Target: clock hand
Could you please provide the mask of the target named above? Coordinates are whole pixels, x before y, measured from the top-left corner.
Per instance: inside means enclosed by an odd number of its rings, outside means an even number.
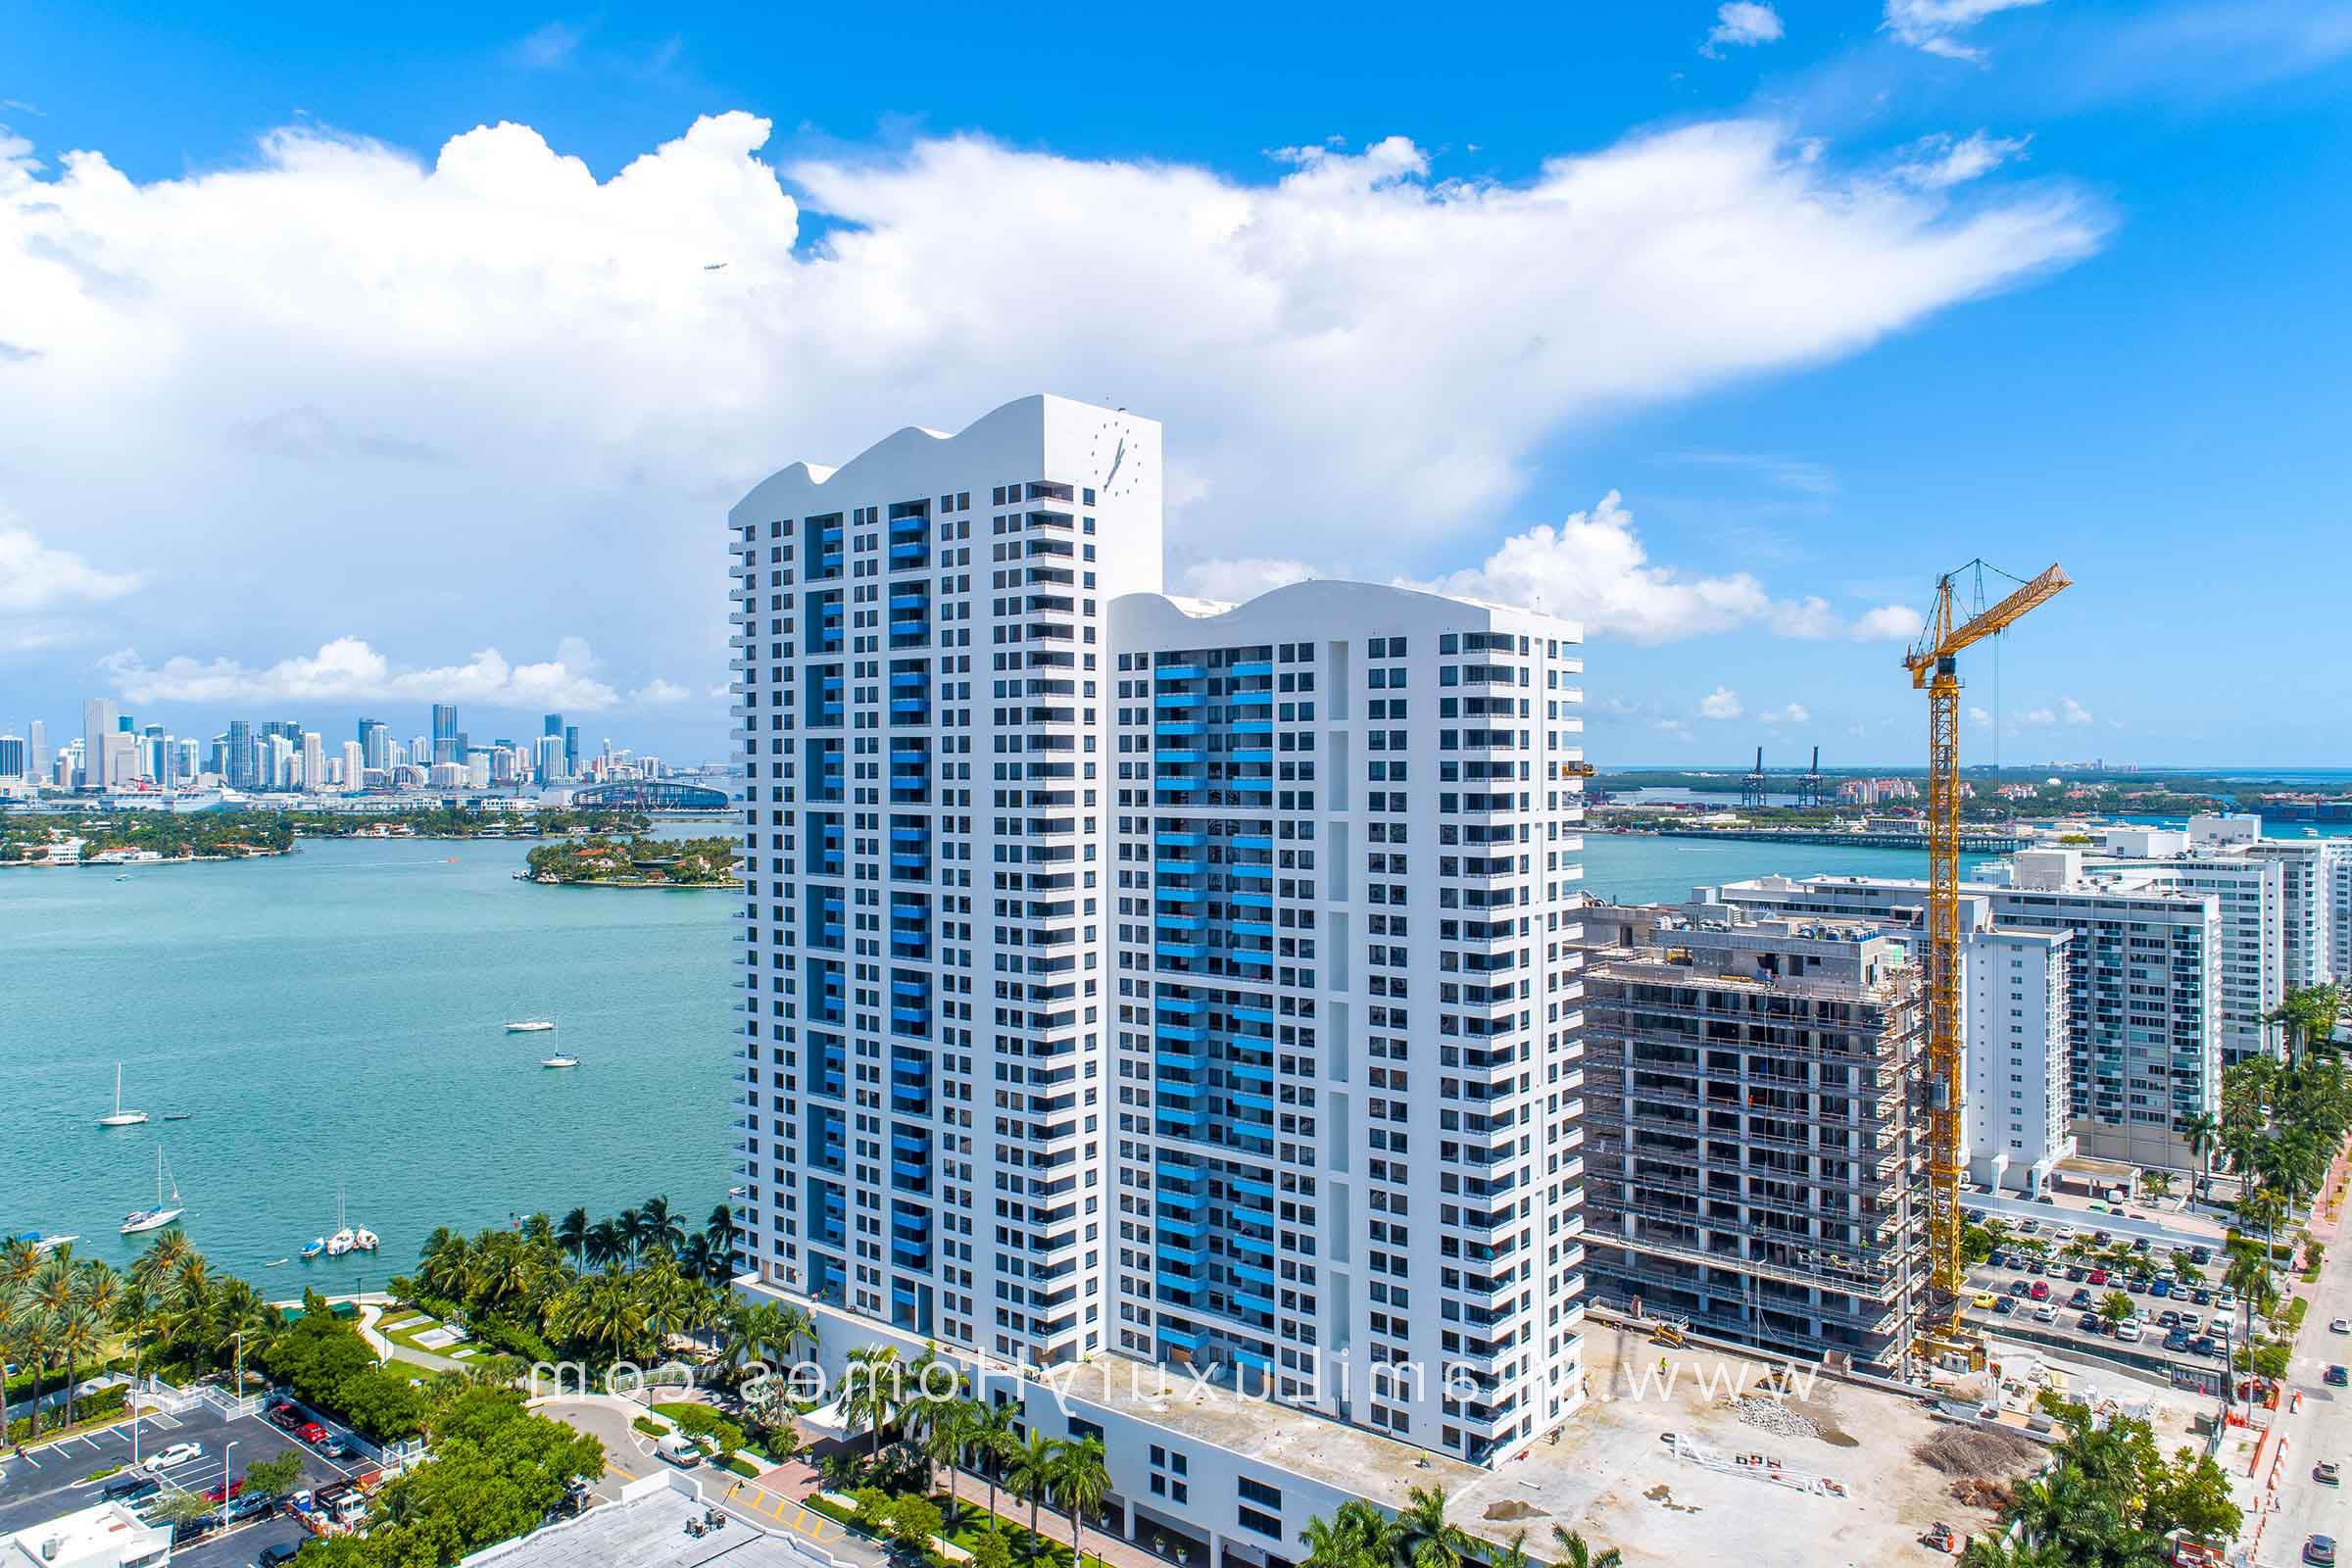
[[[1115,448],[1113,462],[1104,477],[1103,484],[1106,489],[1123,462],[1125,447],[1123,436]]]

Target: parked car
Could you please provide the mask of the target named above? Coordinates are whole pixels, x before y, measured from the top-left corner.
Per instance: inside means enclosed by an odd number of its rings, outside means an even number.
[[[2220,1342],[2210,1335],[2199,1335],[2192,1340],[2190,1347],[2191,1353],[2201,1356],[2213,1356],[2220,1353]]]
[[[2338,1318],[2330,1321],[2328,1326],[2331,1333],[2340,1334],[2352,1334],[2352,1319]]]
[[[2054,1303],[2044,1302],[2035,1309],[2033,1315],[2036,1322],[2047,1324],[2055,1322],[2057,1315],[2057,1308]]]
[[[2191,1298],[2197,1305],[2204,1305],[2211,1304],[2213,1300],[2213,1293],[2207,1289],[2199,1288],[2192,1291]]]
[[[2029,1282],[2021,1280],[2012,1282],[2007,1293],[2013,1297],[2021,1297],[2026,1296],[2031,1288]]]
[[[157,1471],[172,1468],[202,1456],[204,1446],[198,1442],[184,1442],[172,1445],[148,1456],[143,1462],[147,1469]]]
[[[2175,1310],[2169,1308],[2159,1313],[2156,1320],[2160,1326],[2170,1329],[2180,1325],[2180,1314]]]
[[[2094,1300],[2088,1289],[2077,1289],[2070,1297],[2068,1305],[2079,1310],[2092,1306]]]
[[[296,1429],[294,1435],[307,1444],[317,1445],[324,1443],[330,1435],[324,1426],[315,1421],[306,1422]]]
[[[2201,1265],[2209,1263],[2212,1259],[2212,1251],[2210,1248],[2203,1246],[2191,1247],[2189,1254],[2192,1262]]]
[[[2161,1278],[2156,1278],[2149,1285],[2149,1293],[2157,1297],[2169,1297],[2172,1289],[2171,1282]]]
[[[2017,1301],[2015,1298],[2004,1296],[1995,1299],[1993,1310],[1998,1315],[2014,1315],[2017,1310]]]
[[[304,1423],[306,1418],[291,1404],[281,1403],[270,1409],[267,1418],[271,1425],[282,1431],[291,1433]]]
[[[2341,1365],[2328,1365],[2324,1374],[2324,1383],[2330,1387],[2345,1387],[2347,1383],[2347,1369]]]
[[[332,1435],[319,1445],[320,1450],[326,1457],[335,1459],[348,1458],[356,1451],[352,1441],[347,1437],[340,1435]]]
[[[2187,1351],[2191,1342],[2189,1337],[2176,1327],[2167,1333],[2163,1341],[2163,1347],[2166,1350],[2177,1353]]]
[[[208,1502],[218,1504],[240,1495],[244,1490],[246,1483],[240,1478],[226,1485],[225,1494],[222,1484],[217,1483],[203,1494]]]
[[[2314,1534],[2308,1538],[2303,1550],[2304,1561],[2320,1568],[2332,1568],[2336,1561],[2334,1538],[2320,1534]]]
[[[2082,1314],[2077,1323],[2078,1331],[2089,1333],[2098,1333],[2102,1327],[2102,1320],[2096,1312],[2086,1311]]]
[[[2032,1298],[2037,1301],[2042,1301],[2048,1298],[2050,1292],[2049,1287],[2046,1281],[2036,1280],[2032,1285],[2029,1293]]]
[[[2320,1484],[2330,1486],[2340,1486],[2340,1473],[2338,1464],[2333,1461],[2321,1461],[2314,1466],[2313,1479]]]
[[[2107,1284],[2109,1279],[2108,1272],[2102,1268],[2095,1268],[2088,1272],[2087,1283],[2093,1286],[2103,1286]]]
[[[256,1568],[280,1568],[293,1562],[300,1552],[302,1542],[280,1542],[265,1547],[256,1558]]]
[[[129,1502],[160,1491],[161,1483],[154,1477],[135,1470],[120,1471],[106,1481],[102,1489],[102,1499],[112,1502]]]
[[[2142,1337],[2142,1330],[2136,1318],[2124,1320],[2116,1326],[2115,1334],[2118,1341],[2125,1343],[2137,1343]]]

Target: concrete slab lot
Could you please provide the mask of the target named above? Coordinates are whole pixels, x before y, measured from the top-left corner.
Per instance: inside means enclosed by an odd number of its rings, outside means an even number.
[[[143,1460],[177,1444],[200,1444],[201,1454],[155,1473],[169,1486],[200,1493],[220,1484],[225,1446],[233,1440],[232,1476],[241,1476],[249,1463],[291,1449],[304,1453],[303,1490],[349,1478],[364,1466],[332,1460],[259,1417],[230,1418],[203,1402],[180,1414],[144,1416],[138,1421],[137,1447]],[[0,1537],[100,1501],[101,1483],[85,1480],[94,1472],[131,1462],[133,1429],[127,1420],[114,1428],[0,1457]],[[304,1533],[294,1521],[279,1517],[240,1525],[226,1534],[194,1541],[173,1552],[174,1568],[242,1568],[274,1540],[301,1540]]]

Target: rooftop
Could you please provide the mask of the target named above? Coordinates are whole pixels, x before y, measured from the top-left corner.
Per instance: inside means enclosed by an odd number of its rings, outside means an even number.
[[[499,1568],[689,1568],[722,1555],[727,1568],[811,1568],[810,1560],[796,1554],[785,1541],[763,1535],[736,1517],[716,1536],[693,1537],[686,1532],[688,1520],[701,1517],[704,1507],[677,1492],[665,1490],[648,1496],[597,1506],[576,1520],[537,1532],[512,1544],[496,1560]]]
[[[0,1568],[23,1568],[26,1565],[40,1565],[44,1568],[81,1568],[85,1565],[113,1565],[135,1552],[163,1547],[170,1540],[167,1532],[140,1522],[128,1508],[115,1503],[101,1503],[0,1538]]]

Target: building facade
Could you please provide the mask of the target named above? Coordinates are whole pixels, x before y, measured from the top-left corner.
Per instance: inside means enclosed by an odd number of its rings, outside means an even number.
[[[1967,936],[1962,957],[1968,1098],[1963,1116],[1971,1180],[2034,1197],[2043,1194],[2055,1164],[2077,1152],[2071,1131],[2069,1017],[2067,1010],[2067,954],[2075,937],[2072,930],[2031,930],[1981,925]]]
[[[1581,899],[1581,664],[1573,626],[1526,612],[1370,584],[1316,582],[1284,587],[1235,609],[1143,595],[1114,604],[1117,1044],[1118,1348],[1150,1361],[1226,1365],[1270,1382],[1276,1396],[1481,1464],[1531,1440],[1579,1402],[1583,1277],[1577,911]],[[1429,1368],[1430,1376],[1366,1387],[1368,1367]],[[1461,1368],[1449,1394],[1439,1369]]]
[[[2075,851],[2021,853],[2010,884],[1963,883],[1962,894],[1983,896],[1993,924],[2012,929],[2073,932],[2066,954],[2070,1129],[2082,1154],[2176,1169],[2194,1166],[2178,1127],[2193,1114],[2218,1114],[2221,1059],[2221,911],[2216,895],[2152,888],[2134,874],[2086,874]],[[1923,928],[1927,885],[1923,880],[1818,875],[1802,878],[1772,876],[1724,885],[1722,900],[1753,913],[1838,915]]]
[[[1581,1397],[1576,927],[1579,793],[1575,628],[1526,613],[1392,589],[1307,583],[1234,610],[1161,598],[1160,427],[1124,412],[1040,396],[1005,405],[955,435],[905,429],[837,469],[795,464],[732,509],[736,728],[745,774],[741,1157],[744,1291],[788,1296],[826,1319],[826,1344],[914,1344],[1042,1376],[1086,1360],[1167,1367],[1265,1396],[1273,1410],[1488,1463],[1530,1441]],[[1112,1444],[1113,1488],[1141,1514],[1149,1484],[1144,1442]],[[1410,1358],[1420,1385],[1370,1375]]]
[[[1923,976],[1900,941],[1864,922],[1742,917],[1703,890],[1684,909],[1595,907],[1586,912],[1588,1236],[1595,1296],[1642,1313],[1805,1360],[1832,1353],[1883,1374],[1901,1375],[1927,1304],[1927,1005]]]

